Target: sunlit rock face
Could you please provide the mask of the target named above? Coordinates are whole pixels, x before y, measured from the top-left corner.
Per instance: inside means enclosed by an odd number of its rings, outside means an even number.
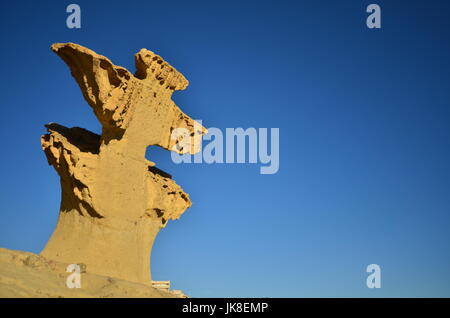
[[[102,126],[102,134],[98,135],[82,128],[69,128],[54,123],[46,124],[49,133],[41,136],[41,144],[50,165],[54,167],[60,177],[62,196],[58,223],[54,232],[41,254],[47,258],[67,263],[85,263],[89,272],[144,283],[150,283],[150,253],[155,238],[159,231],[169,220],[178,219],[191,204],[189,197],[172,179],[170,175],[156,168],[154,163],[145,159],[145,153],[148,146],[153,145],[181,153],[195,153],[200,150],[200,140],[206,129],[182,112],[171,98],[173,91],[187,88],[188,81],[174,68],[153,52],[143,49],[135,55],[136,73],[132,74],[124,68],[113,64],[109,59],[77,44],[69,43],[52,44],[52,49],[69,67],[83,94]],[[183,136],[172,138],[172,131],[178,128],[188,129],[189,141],[182,140]]]

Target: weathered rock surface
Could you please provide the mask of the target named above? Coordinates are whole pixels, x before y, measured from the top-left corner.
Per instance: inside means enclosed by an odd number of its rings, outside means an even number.
[[[24,297],[79,298],[98,297],[102,298],[121,297],[166,298],[183,297],[172,292],[156,289],[146,284],[142,284],[90,273],[88,267],[85,272],[81,272],[81,288],[68,288],[66,284],[67,279],[70,274],[66,272],[67,264],[48,259],[40,255],[20,251],[16,251],[0,248],[0,298],[7,297]]]
[[[182,112],[171,98],[173,91],[187,88],[188,80],[159,56],[150,51],[143,49],[135,55],[136,73],[132,74],[124,68],[115,65],[107,58],[77,44],[65,43],[52,45],[52,49],[68,65],[84,96],[102,125],[101,136],[79,127],[68,128],[54,123],[46,125],[49,133],[41,136],[41,144],[49,163],[53,166],[60,176],[62,195],[58,225],[42,253],[45,258],[65,263],[85,263],[90,273],[117,278],[137,283],[150,284],[150,253],[155,238],[159,231],[170,220],[178,219],[191,204],[189,197],[167,174],[156,168],[154,163],[145,159],[145,153],[148,146],[155,145],[181,153],[194,153],[198,151],[202,134],[206,133],[206,129]],[[175,128],[186,128],[189,132],[189,141],[183,140],[183,147],[179,146],[182,136],[175,140],[170,137]]]

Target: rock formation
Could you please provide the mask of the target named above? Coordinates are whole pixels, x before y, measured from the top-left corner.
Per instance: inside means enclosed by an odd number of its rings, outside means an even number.
[[[189,197],[172,179],[170,175],[156,168],[154,163],[145,159],[147,146],[155,145],[181,153],[194,153],[200,150],[200,138],[207,130],[182,112],[170,98],[174,91],[186,89],[188,82],[184,76],[153,52],[143,49],[135,55],[136,71],[134,75],[124,68],[113,64],[109,59],[77,44],[69,43],[51,45],[52,49],[69,67],[83,94],[102,126],[101,136],[79,127],[68,128],[54,123],[46,125],[49,133],[41,136],[41,144],[50,165],[54,167],[60,176],[62,195],[58,223],[54,232],[41,254],[46,258],[65,263],[85,263],[88,272],[135,282],[150,284],[150,253],[155,238],[159,231],[169,220],[178,219],[191,204]],[[183,128],[190,132],[174,139],[171,133],[177,128]]]
[[[22,297],[27,298],[33,297],[46,298],[131,298],[173,298],[186,297],[183,294],[176,291],[168,291],[154,288],[147,284],[137,283],[92,273],[91,274],[87,268],[87,272],[82,272],[81,277],[81,288],[68,288],[66,284],[70,274],[65,270],[69,264],[47,259],[42,256],[37,254],[0,248],[0,298]]]

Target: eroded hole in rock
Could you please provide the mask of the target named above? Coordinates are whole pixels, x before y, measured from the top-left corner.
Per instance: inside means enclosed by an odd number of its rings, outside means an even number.
[[[158,208],[154,208],[155,213],[156,211],[157,217],[162,217],[164,214],[163,210],[162,210]]]

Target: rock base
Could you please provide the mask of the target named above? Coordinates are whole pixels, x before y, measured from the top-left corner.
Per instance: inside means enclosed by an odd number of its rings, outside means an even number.
[[[42,256],[37,254],[0,248],[0,298],[100,298],[174,298],[185,297],[185,295],[174,292],[161,290],[151,287],[151,284],[136,283],[100,275],[89,273],[89,269],[81,264],[81,288],[68,288],[66,284],[67,279],[71,273],[66,272],[67,264],[50,260]]]

